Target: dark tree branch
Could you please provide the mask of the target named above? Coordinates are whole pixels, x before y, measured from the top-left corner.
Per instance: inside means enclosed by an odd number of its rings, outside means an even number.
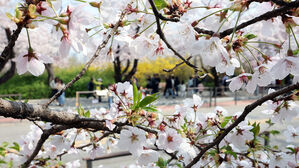
[[[163,69],[164,72],[171,72],[175,69],[182,65],[183,64],[185,63],[183,62],[181,62],[177,64],[172,68],[170,69]],[[193,57],[191,56],[186,59],[188,61]]]
[[[118,27],[122,25],[122,21],[126,13],[124,12],[123,11],[118,21],[114,26],[111,32],[110,33],[102,43],[103,44],[99,45],[95,53],[91,59],[86,63],[84,67],[79,74],[77,74],[75,78],[73,78],[70,82],[66,84],[64,88],[56,93],[48,102],[43,105],[46,107],[47,107],[62,93],[68,88],[74,84],[76,82],[85,74],[87,70],[95,59],[100,55],[100,51],[105,47],[109,40],[112,36],[117,31]]]
[[[6,72],[5,73],[5,74],[0,77],[0,85],[4,83],[14,76],[14,75],[16,71],[16,66],[15,62],[11,61],[11,65],[9,70]]]
[[[10,59],[14,57],[13,48],[10,48],[10,50],[8,52],[7,58],[6,56],[5,59],[0,61],[0,71],[1,71],[9,60]],[[9,42],[11,38],[11,32],[9,28],[5,28],[5,32],[8,43]]]
[[[121,65],[120,59],[118,55],[113,62],[114,68],[114,78],[116,83],[119,82],[123,81],[122,80]]]
[[[6,72],[5,73],[5,74],[0,77],[0,85],[4,83],[10,79],[12,77],[13,77],[16,71],[16,66],[15,62],[11,61],[11,65],[9,70]],[[3,69],[9,60],[14,58],[15,56],[15,52],[14,54],[13,48],[10,48],[9,54],[7,58],[4,61],[0,61],[0,72]],[[6,28],[5,30],[7,39],[8,41],[9,42],[11,38],[11,32],[9,28]]]
[[[156,8],[152,10],[156,10],[156,14],[155,15],[160,19],[165,21],[178,22],[180,21],[180,19],[176,17],[171,18],[163,16],[162,14],[158,12],[157,8]],[[152,5],[153,4],[155,6],[154,2],[152,0],[149,0],[151,4]],[[155,14],[155,11],[154,12]],[[152,3],[151,2],[152,1]]]
[[[236,119],[234,123],[233,123],[228,127],[211,143],[200,151],[200,152],[186,167],[186,168],[190,168],[200,160],[201,158],[206,152],[207,151],[221,142],[228,133],[236,127],[240,123],[244,120],[249,113],[257,107],[261,105],[265,102],[269,100],[272,100],[278,96],[279,96],[299,88],[299,83],[296,83],[296,84],[289,86],[277,91],[267,95],[246,106],[242,114]]]
[[[125,74],[128,70],[130,66],[130,61],[131,60],[127,59],[126,67],[125,68],[122,72],[121,74]]]
[[[68,126],[54,126],[51,128],[43,131],[43,132],[40,139],[39,140],[33,152],[27,160],[22,166],[24,168],[30,167],[29,166],[30,164],[37,155],[41,149],[44,143],[49,137],[50,135],[54,134],[63,130],[65,130],[69,128]]]
[[[246,3],[259,2],[259,3],[266,2],[272,2],[278,5],[283,6],[289,6],[290,4],[290,2],[286,2],[282,0],[250,0]]]
[[[258,22],[263,20],[267,20],[272,18],[275,17],[280,16],[286,13],[291,9],[299,7],[299,0],[296,1],[288,4],[290,5],[286,6],[270,11],[263,14],[255,18],[241,24],[236,27],[236,30],[238,30],[246,27],[250,25]],[[232,33],[234,28],[229,28],[231,29],[226,30],[221,33],[220,34],[220,38],[222,38]]]
[[[17,25],[17,29],[13,31],[13,33],[10,37],[9,43],[8,44],[2,52],[0,58],[0,62],[7,60],[10,56],[10,53],[14,46],[16,41],[17,41],[18,38],[20,33],[23,28],[27,23],[28,19],[28,17],[26,16],[23,21],[18,24]]]
[[[138,59],[134,59],[133,67],[132,68],[130,72],[126,75],[125,76],[124,81],[127,81],[131,80],[132,77],[136,72],[137,71]]]
[[[45,64],[45,68],[48,74],[48,83],[49,85],[51,81],[54,80],[55,75],[54,72],[53,68],[53,64]]]
[[[197,67],[191,63],[187,60],[180,54],[170,45],[166,39],[166,38],[161,28],[160,20],[159,15],[159,13],[153,1],[154,0],[149,0],[149,2],[153,10],[156,20],[157,29],[156,31],[160,38],[172,52],[189,66],[195,70],[196,72],[198,71],[198,67]]]
[[[267,20],[275,17],[280,16],[289,12],[289,10],[299,7],[299,0],[296,0],[296,1],[289,3],[287,3],[287,5],[282,7],[265,13],[259,16],[252,19],[241,24],[236,27],[236,30],[239,30],[253,24],[263,20]],[[202,34],[207,34],[212,36],[216,33],[210,30],[201,29],[203,28],[194,27],[194,30],[199,33]],[[226,36],[231,34],[233,32],[234,28],[231,28],[224,31],[219,34],[219,37],[222,38]]]

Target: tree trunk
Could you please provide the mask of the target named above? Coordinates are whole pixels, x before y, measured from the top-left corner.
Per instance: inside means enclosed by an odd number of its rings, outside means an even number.
[[[0,77],[0,85],[4,83],[14,76],[14,75],[16,71],[16,66],[15,62],[11,61],[11,65],[10,69],[6,72]],[[15,54],[12,47],[10,51],[9,50],[9,54],[8,56],[4,61],[0,62],[0,72],[3,69],[8,62],[10,60],[14,58],[15,56]],[[11,36],[11,32],[9,28],[7,28],[5,29],[6,35],[6,37],[9,43]]]
[[[48,83],[49,85],[51,81],[54,80],[55,76],[53,68],[53,65],[51,64],[45,64],[45,67],[48,74]]]
[[[125,69],[122,72],[121,67],[121,62],[119,56],[118,57],[117,56],[113,62],[114,66],[114,78],[116,83],[119,82],[121,82],[130,81],[131,79],[135,74],[137,70],[138,63],[138,59],[134,59],[133,67],[131,69],[127,74],[127,72],[130,66],[130,62],[128,59],[127,61]]]
[[[0,78],[0,85],[4,83],[14,76],[14,75],[16,71],[16,66],[15,62],[11,61],[11,66],[9,70],[2,76]]]

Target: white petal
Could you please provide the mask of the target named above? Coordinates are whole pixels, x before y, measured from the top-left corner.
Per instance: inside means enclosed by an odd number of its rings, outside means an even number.
[[[20,75],[24,74],[27,70],[28,57],[23,57],[23,55],[19,56],[19,57],[15,59],[17,71],[18,74]]]
[[[37,55],[38,59],[44,63],[53,63],[53,59],[50,57],[43,55]]]
[[[69,40],[65,38],[63,38],[62,42],[59,48],[59,54],[64,57],[66,57],[68,54],[70,49],[70,45],[71,45]]]
[[[28,62],[27,67],[29,69],[27,70],[35,76],[37,76],[41,75],[44,71],[45,67],[43,63],[33,58]]]

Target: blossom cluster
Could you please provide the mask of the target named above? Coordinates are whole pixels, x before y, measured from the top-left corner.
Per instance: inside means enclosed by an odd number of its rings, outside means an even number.
[[[212,111],[208,113],[201,113],[201,107],[204,101],[197,95],[193,95],[193,98],[188,98],[180,105],[176,105],[175,110],[172,115],[166,115],[154,106],[154,101],[155,96],[149,96],[139,99],[138,90],[128,82],[116,84],[110,88],[114,98],[114,102],[110,111],[104,108],[78,112],[83,116],[98,119],[104,122],[109,131],[99,131],[95,132],[87,129],[69,129],[50,136],[32,163],[34,165],[54,165],[61,164],[57,158],[67,155],[74,156],[82,154],[81,150],[89,155],[91,159],[110,153],[118,149],[129,151],[136,160],[136,165],[144,167],[160,167],[162,163],[169,167],[179,167],[188,165],[204,148],[210,144],[227,128],[238,119],[242,113],[240,112],[230,115],[226,109],[218,106]],[[237,166],[250,167],[258,166],[265,167],[267,166],[272,167],[288,165],[293,168],[298,162],[298,146],[294,145],[287,145],[288,150],[278,149],[273,150],[272,146],[263,146],[262,143],[263,132],[260,123],[252,122],[246,119],[226,135],[222,141],[213,148],[209,149],[203,157],[193,167],[215,166],[222,167],[239,167]],[[35,147],[42,133],[42,129],[48,129],[52,127],[51,123],[45,123],[41,122],[31,127],[32,130],[19,142],[18,150],[8,150],[1,159],[6,162],[12,161],[15,167],[26,161]],[[270,123],[279,121],[283,123],[287,120],[288,116],[297,116],[299,111],[298,106],[292,100],[280,100],[276,101],[267,102],[267,114],[272,115]],[[289,125],[283,134],[288,142],[296,142],[298,139],[299,129]],[[65,163],[66,167],[80,167],[80,163],[77,161]],[[76,113],[70,109],[69,113]],[[83,144],[76,144],[79,142],[83,142]]]
[[[253,93],[258,86],[262,87],[270,84],[276,80],[281,80],[290,75],[294,76],[295,83],[299,78],[298,63],[298,45],[296,37],[296,29],[292,28],[296,25],[296,10],[287,17],[276,17],[269,21],[256,22],[254,27],[246,28],[233,32],[232,36],[219,37],[221,31],[232,27],[280,6],[269,2],[263,2],[221,1],[216,0],[208,3],[204,1],[175,0],[171,1],[159,0],[157,10],[166,16],[178,18],[179,22],[163,22],[163,33],[173,47],[182,55],[193,56],[200,56],[204,69],[215,67],[216,71],[232,77],[229,87],[232,91],[238,90],[244,86],[249,93]],[[101,61],[114,59],[115,55],[122,59],[147,57],[152,58],[157,55],[173,55],[172,51],[168,49],[155,31],[156,20],[149,2],[145,0],[140,0],[129,2],[123,0],[92,2],[81,4],[76,3],[64,4],[62,1],[42,1],[28,6],[29,14],[31,21],[27,26],[29,30],[28,35],[31,34],[32,27],[40,32],[46,32],[51,36],[55,37],[59,45],[52,49],[52,53],[45,53],[35,45],[29,45],[29,49],[24,49],[15,60],[17,64],[18,73],[22,74],[28,71],[34,75],[39,76],[44,70],[43,63],[54,63],[52,59],[41,59],[47,57],[54,57],[59,65],[59,57],[64,60],[71,51],[86,56],[91,55],[100,42],[114,26],[120,14],[125,11],[126,15],[118,31],[101,52]],[[25,13],[23,8],[16,8],[16,16],[9,14],[9,18],[18,23],[24,19]],[[198,27],[209,30],[214,31],[214,35],[202,34],[194,29]],[[42,27],[52,28],[51,34]],[[40,40],[32,38],[31,42]],[[263,50],[266,45],[267,49]]]
[[[88,58],[96,51],[99,56],[98,62],[111,61],[116,55],[122,59],[133,58],[141,59],[145,57],[152,58],[156,56],[171,55],[191,56],[200,58],[203,72],[208,74],[210,68],[215,68],[217,73],[226,75],[231,77],[229,87],[232,92],[244,87],[249,93],[253,93],[257,87],[263,87],[291,75],[294,82],[299,82],[299,46],[296,36],[299,32],[296,28],[298,19],[298,8],[292,8],[286,14],[261,21],[240,29],[237,26],[265,13],[282,7],[281,5],[267,1],[231,0],[215,0],[211,1],[201,0],[156,0],[152,1],[144,0],[103,0],[99,2],[86,1],[65,3],[60,0],[37,1],[22,1],[22,5],[17,5],[14,14],[7,13],[8,18],[19,26],[24,25],[25,29],[20,35],[18,52],[15,60],[18,74],[23,74],[27,71],[36,76],[41,75],[45,68],[44,64],[51,63],[63,64],[63,59],[74,53]],[[216,107],[214,111],[206,114],[201,113],[200,108],[203,102],[198,95],[194,95],[192,99],[185,100],[181,105],[177,105],[174,112],[170,115],[165,115],[153,105],[158,98],[158,94],[142,97],[135,86],[126,82],[114,85],[110,89],[115,99],[110,110],[102,109],[95,109],[88,111],[79,108],[79,115],[94,118],[104,122],[107,130],[94,132],[87,129],[69,129],[51,136],[45,143],[32,164],[47,166],[60,166],[59,156],[78,154],[81,149],[94,158],[110,152],[117,148],[128,150],[137,160],[136,164],[146,167],[179,167],[186,166],[211,144],[215,142],[243,113],[230,114],[223,107]],[[287,151],[261,145],[262,132],[260,124],[251,122],[245,119],[225,135],[222,140],[207,151],[193,167],[251,167],[268,167],[284,166],[297,167],[299,146],[293,145],[287,146]],[[5,143],[0,150],[0,161],[17,165],[24,163],[30,156],[42,133],[40,128],[49,129],[53,126],[47,123],[39,123],[39,127],[33,126],[31,131],[21,142],[10,147]],[[298,115],[298,107],[294,101],[297,94],[285,95],[266,102],[267,110],[262,111],[272,119],[266,122],[270,125],[277,122],[285,123]],[[288,142],[293,142],[298,136],[298,129],[289,125],[284,133]],[[65,163],[65,167],[80,167],[79,161]],[[102,46],[103,50],[97,50],[99,45],[105,37],[113,36]],[[1,49],[7,45],[7,39],[2,38],[0,44]],[[160,15],[156,15],[150,2],[154,2]],[[160,24],[163,33],[155,31]],[[77,141],[87,142],[84,146],[80,146]],[[284,1],[280,3],[291,3],[295,1]],[[157,18],[163,18],[158,25]],[[120,20],[119,17],[124,15],[124,19]],[[7,3],[0,0],[0,4]],[[224,34],[231,29],[231,33]]]

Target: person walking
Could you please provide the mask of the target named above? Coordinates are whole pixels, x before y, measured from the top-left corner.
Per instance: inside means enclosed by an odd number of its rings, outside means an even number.
[[[62,92],[61,94],[57,99],[59,103],[59,106],[64,106],[65,102],[65,92]],[[65,86],[65,85],[61,79],[58,79],[57,84],[56,82],[56,87],[58,91],[62,90]]]
[[[166,91],[166,95],[165,93],[166,99],[167,99],[170,94],[174,99],[175,97],[174,91],[175,87],[174,89],[175,80],[173,75],[172,75],[170,76],[166,79],[166,85],[165,89]]]
[[[93,76],[88,83],[88,91],[94,91],[95,85]],[[97,97],[93,94],[95,93],[91,93],[87,95],[87,99],[91,96],[95,98]]]
[[[54,80],[53,79],[50,83],[51,92],[50,97],[53,97],[58,91],[56,87],[56,83],[58,82],[59,78],[57,77],[55,77]]]
[[[159,84],[161,80],[160,79],[159,75],[158,74],[154,74],[153,78],[152,79],[151,86],[152,84],[151,88],[152,86],[152,94],[159,92]]]
[[[94,81],[95,87],[96,85],[96,90],[99,91],[103,89],[102,80],[102,78],[98,78],[97,81]],[[98,102],[101,102],[102,100],[100,94],[98,97]]]

